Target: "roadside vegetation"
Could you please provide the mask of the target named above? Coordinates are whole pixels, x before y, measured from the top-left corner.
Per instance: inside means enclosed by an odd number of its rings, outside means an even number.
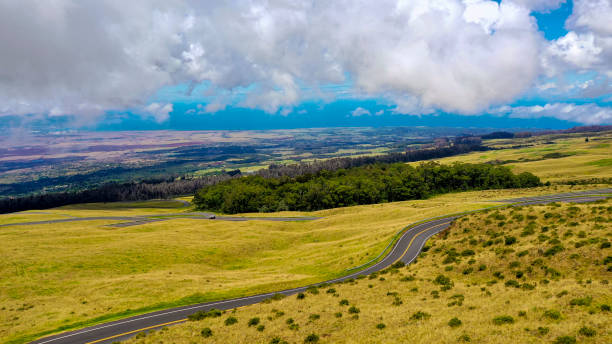
[[[404,163],[390,164],[378,164],[332,171],[326,170],[300,175],[296,177],[264,178],[260,176],[251,176],[235,179],[204,187],[196,193],[193,202],[201,210],[214,211],[232,214],[250,212],[268,212],[289,210],[298,211],[309,211],[347,206],[421,199],[437,194],[461,191],[491,189],[535,187],[541,185],[539,178],[527,171],[516,176],[506,167],[487,164],[466,164],[457,162],[451,165],[442,165],[431,162],[413,167]]]
[[[508,208],[477,213],[459,219],[446,231],[430,240],[416,262],[406,267],[396,266],[387,270],[343,283],[313,288],[305,293],[221,313],[219,317],[198,320],[137,336],[127,343],[290,343],[394,343],[417,342],[448,343],[610,343],[612,339],[612,296],[609,291],[612,266],[612,226],[612,200],[583,204],[556,204]],[[257,319],[261,330],[249,325],[249,319]]]
[[[340,208],[311,212],[256,213],[247,216],[315,216],[323,219],[304,222],[273,222],[263,221],[229,222],[178,218],[165,221],[121,228],[106,226],[118,222],[109,220],[8,227],[0,229],[0,256],[4,257],[0,264],[0,342],[27,342],[41,335],[168,307],[272,291],[321,281],[347,273],[346,269],[364,264],[380,254],[400,229],[407,225],[430,217],[491,206],[490,200],[591,189],[597,187],[579,185],[477,191],[445,194],[428,199]],[[45,210],[46,215],[34,211],[0,215],[0,224],[43,220],[42,216],[57,218],[76,217],[153,215],[181,211],[186,208],[172,208],[176,203],[153,202],[132,204],[126,203],[77,205]],[[141,208],[147,204],[161,208]]]

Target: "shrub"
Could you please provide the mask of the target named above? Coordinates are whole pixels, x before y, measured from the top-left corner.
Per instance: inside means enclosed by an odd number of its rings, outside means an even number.
[[[339,305],[341,306],[345,305],[349,305],[349,301],[347,299],[343,299],[339,301]]]
[[[469,267],[469,268],[464,269],[462,273],[465,275],[469,274],[473,272],[473,268]]]
[[[207,328],[202,329],[200,333],[202,337],[203,337],[207,338],[212,336],[213,334],[212,330],[210,328],[206,327]]]
[[[604,312],[608,312],[612,309],[611,308],[610,306],[606,304],[602,304],[600,307],[600,310]]]
[[[197,321],[202,320],[206,318],[213,317],[220,317],[222,313],[220,310],[214,309],[212,309],[208,311],[199,311],[195,313],[188,316],[189,321]]]
[[[475,252],[474,251],[470,249],[467,249],[461,252],[462,257],[463,256],[471,256],[475,255]]]
[[[515,280],[509,280],[505,282],[505,286],[508,287],[520,288],[520,284]]]
[[[391,267],[396,269],[404,267],[406,264],[400,260],[401,261],[398,261],[391,265]]]
[[[338,312],[334,314],[336,316],[334,317],[341,318],[342,317],[342,313],[340,312]]]
[[[376,328],[380,330],[384,329],[386,326],[384,323],[380,323],[376,325]]]
[[[527,311],[519,311],[518,314],[519,317],[525,317],[527,313],[525,312]]]
[[[265,327],[264,325],[260,325],[255,329],[260,332],[264,331]]]
[[[432,316],[426,312],[418,311],[417,312],[413,314],[410,318],[412,320],[426,320],[430,318]]]
[[[320,315],[318,314],[311,314],[309,317],[310,320],[312,321],[320,319]]]
[[[564,247],[560,245],[556,245],[551,247],[544,252],[544,256],[549,257],[549,256],[553,256],[560,252],[564,250]]]
[[[471,338],[466,334],[464,334],[462,335],[458,338],[459,343],[460,342],[470,342],[471,340]]]
[[[299,325],[297,323],[293,323],[289,325],[289,329],[292,330],[296,331],[299,330]]]
[[[479,271],[483,271],[486,270],[486,266],[485,264],[481,264],[478,268]]]
[[[433,283],[439,285],[445,286],[446,285],[452,285],[453,282],[447,277],[443,275],[439,275],[434,279]]]
[[[335,292],[337,291],[333,288],[331,288],[327,290],[326,293],[331,294],[337,293]]]
[[[354,306],[351,306],[348,310],[349,313],[354,314],[360,313],[360,309]]]
[[[494,318],[493,317],[493,322],[495,325],[512,324],[516,321],[514,319],[512,316],[506,315],[501,315],[503,316],[498,316]]]
[[[528,254],[530,252],[527,250],[523,250],[525,251],[521,251],[517,253],[518,258],[519,257],[522,257]]]
[[[561,314],[559,311],[555,310],[548,310],[543,313],[544,317],[554,320],[558,320],[561,319]]]
[[[300,292],[301,293],[298,293],[296,298],[299,299],[303,299],[305,298],[305,294]]]
[[[561,337],[557,337],[553,343],[556,344],[575,344],[576,342],[576,338],[571,336],[559,336]]]
[[[588,297],[581,298],[577,298],[570,300],[570,305],[575,306],[590,306],[592,302],[592,297],[588,296]]]
[[[611,243],[607,241],[606,242],[602,242],[600,245],[600,249],[610,248],[611,247]]]
[[[289,343],[285,341],[278,337],[274,337],[269,343],[270,344],[287,344]]]
[[[231,316],[226,319],[225,318],[224,324],[227,326],[233,325],[234,324],[238,322],[238,321],[235,317]]]
[[[312,333],[306,337],[304,341],[304,343],[315,343],[319,341],[319,336],[313,333]]]
[[[592,337],[596,335],[596,331],[594,329],[587,327],[583,327],[579,330],[579,334],[588,337]]]
[[[538,330],[538,334],[543,335],[544,335],[548,334],[549,330],[549,328],[547,327],[538,327],[537,332]]]
[[[450,320],[448,323],[449,326],[453,328],[460,326],[461,326],[462,322],[461,320],[456,317],[455,317],[451,319]]]
[[[286,320],[286,324],[292,324],[294,323],[294,319],[293,318],[289,318]]]
[[[248,324],[249,328],[251,326],[255,326],[259,324],[260,323],[260,319],[259,317],[256,317],[249,319]]]
[[[509,246],[510,245],[514,244],[518,241],[517,240],[516,238],[512,236],[507,236],[509,237],[505,237],[505,245]]]
[[[319,294],[319,292],[318,288],[314,286],[311,286],[307,288],[307,292],[308,292],[314,295]]]

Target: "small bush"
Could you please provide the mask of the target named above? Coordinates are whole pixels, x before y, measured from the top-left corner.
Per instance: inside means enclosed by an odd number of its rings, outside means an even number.
[[[518,314],[519,317],[525,317],[527,313],[525,312],[527,311],[519,311]]]
[[[199,311],[195,313],[188,316],[189,321],[197,321],[202,320],[206,318],[212,317],[212,318],[216,317],[220,317],[222,313],[220,310],[214,309],[212,309],[208,311]]]
[[[611,247],[611,243],[607,241],[606,242],[602,242],[600,245],[600,249],[610,248]]]
[[[249,327],[258,325],[260,323],[260,319],[259,317],[256,317],[249,319],[248,324]]]
[[[471,338],[466,334],[464,334],[460,336],[457,340],[460,342],[471,342]]]
[[[343,299],[339,301],[339,305],[341,306],[345,305],[349,305],[349,301],[347,299]]]
[[[264,325],[260,325],[258,326],[257,326],[256,330],[260,332],[264,331],[265,327]]]
[[[505,282],[505,286],[508,287],[520,288],[520,284],[515,280],[509,280]]]
[[[544,252],[544,256],[547,257],[553,256],[560,252],[564,250],[564,247],[560,245],[556,245],[552,247],[551,247]]]
[[[486,270],[486,266],[485,264],[481,264],[478,268],[479,271],[483,271]]]
[[[471,256],[475,255],[475,252],[474,251],[470,249],[467,249],[461,252],[462,257],[463,256]]]
[[[513,324],[515,321],[513,317],[508,315],[501,315],[503,316],[498,316],[494,318],[493,319],[493,323],[496,325]]]
[[[207,328],[202,329],[200,333],[202,337],[207,338],[212,336],[213,334],[212,330],[210,328],[206,327]]]
[[[469,268],[464,269],[462,273],[465,275],[467,275],[473,272],[473,268],[469,267]]]
[[[343,314],[340,312],[338,312],[334,314],[336,318],[341,318]]]
[[[307,292],[308,292],[314,295],[319,294],[319,292],[318,288],[314,286],[311,286],[307,288]]]
[[[561,314],[559,311],[555,310],[548,310],[543,313],[544,317],[554,320],[558,320],[561,319]]]
[[[296,298],[299,299],[303,299],[307,296],[305,294],[300,292],[301,293],[298,293]]]
[[[312,321],[320,319],[320,315],[318,314],[311,314],[309,317],[310,320]]]
[[[600,307],[600,310],[603,312],[608,312],[612,309],[611,308],[610,306],[606,304],[602,304]]]
[[[312,333],[306,337],[304,341],[304,343],[317,343],[319,340],[319,336],[313,333]]]
[[[270,344],[287,344],[289,343],[285,341],[278,337],[274,337],[269,343]]]
[[[590,306],[592,302],[592,297],[588,296],[588,297],[581,298],[577,298],[570,300],[570,305],[575,306]]]
[[[410,318],[412,320],[426,320],[430,318],[432,316],[426,312],[418,311],[417,312],[413,314]]]
[[[596,331],[594,329],[587,327],[583,327],[579,330],[579,334],[584,336],[587,337],[592,337],[596,335]]]
[[[512,236],[507,236],[509,237],[505,237],[505,245],[507,245],[507,246],[515,244],[517,241],[517,239],[516,238]]]
[[[231,316],[226,319],[225,319],[224,323],[227,327],[228,326],[232,325],[238,322],[237,318]]]
[[[576,342],[576,338],[571,336],[560,336],[555,339],[553,343],[556,344],[575,344]]]
[[[455,317],[451,319],[450,320],[448,323],[449,326],[453,328],[457,327],[462,325],[462,321],[459,319]]]
[[[549,328],[547,327],[539,327],[537,328],[538,334],[543,335],[545,335],[549,333]]]
[[[380,330],[384,329],[386,326],[384,323],[380,323],[376,325],[376,328]]]
[[[391,265],[391,268],[395,268],[396,269],[401,268],[405,266],[405,263],[400,260],[401,261],[398,261]]]
[[[335,292],[337,291],[333,288],[331,288],[327,290],[326,293],[331,294],[337,293]]]
[[[351,306],[348,310],[349,313],[354,314],[360,313],[360,309],[354,306]]]

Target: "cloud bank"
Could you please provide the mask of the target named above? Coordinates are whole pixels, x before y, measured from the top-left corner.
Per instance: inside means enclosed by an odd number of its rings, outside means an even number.
[[[242,93],[238,106],[261,109],[271,113],[284,113],[305,99],[305,91],[330,100],[326,85],[351,82],[353,93],[363,97],[381,97],[396,105],[398,113],[430,113],[436,110],[465,114],[477,114],[491,107],[511,102],[531,87],[543,69],[551,75],[573,68],[602,70],[610,74],[612,30],[604,15],[610,12],[610,0],[576,1],[576,10],[569,21],[572,31],[566,36],[549,44],[542,37],[530,12],[557,8],[561,0],[515,1],[453,0],[306,1],[272,0],[199,1],[192,0],[74,1],[5,0],[0,3],[0,114],[71,114],[84,118],[93,118],[111,110],[129,109],[150,114],[160,122],[167,118],[173,106],[152,100],[155,92],[164,86],[208,83],[210,90],[205,96],[212,100],[204,111],[213,112],[226,108],[237,89]]]

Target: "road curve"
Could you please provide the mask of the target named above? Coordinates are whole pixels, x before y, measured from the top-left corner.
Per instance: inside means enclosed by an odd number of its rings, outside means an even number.
[[[60,334],[39,339],[31,343],[40,344],[57,344],[110,343],[126,339],[142,331],[150,330],[185,322],[188,316],[198,311],[206,311],[213,308],[224,310],[240,307],[257,303],[269,298],[275,294],[289,295],[304,291],[310,286],[304,286],[280,291],[226,300],[210,302],[173,308],[149,313]],[[388,267],[399,260],[407,264],[414,261],[429,238],[450,226],[451,222],[466,214],[457,214],[433,219],[415,225],[406,230],[397,241],[389,253],[380,261],[373,265],[342,277],[319,283],[318,284],[339,282],[376,272]],[[548,198],[542,197],[523,198],[519,201],[509,200],[507,206],[524,205],[554,202],[585,202],[598,200],[606,198],[611,189],[605,189],[609,192],[603,192],[596,190],[591,193],[552,195]]]

